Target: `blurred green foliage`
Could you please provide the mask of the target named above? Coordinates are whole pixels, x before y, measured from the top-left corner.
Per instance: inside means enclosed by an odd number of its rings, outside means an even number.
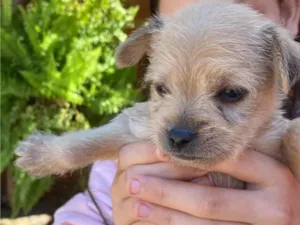
[[[30,177],[13,166],[14,156],[13,151],[18,142],[37,130],[48,132],[57,133],[78,129],[86,129],[106,122],[123,108],[132,104],[140,98],[139,90],[134,88],[136,77],[135,68],[120,70],[115,68],[114,51],[116,46],[126,38],[125,29],[133,27],[137,7],[124,8],[122,0],[35,0],[25,8],[20,7],[16,9],[12,7],[11,0],[3,0],[1,8],[1,173],[5,168],[12,174],[15,184],[12,203],[14,216],[21,210],[27,213],[51,186],[54,178],[35,179]]]

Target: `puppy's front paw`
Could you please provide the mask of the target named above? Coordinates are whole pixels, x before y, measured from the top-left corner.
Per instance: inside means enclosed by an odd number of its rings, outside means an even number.
[[[27,172],[32,176],[41,177],[53,174],[59,173],[59,166],[57,163],[57,156],[54,148],[55,139],[58,137],[54,135],[44,135],[40,133],[37,133],[32,135],[24,141],[19,144],[14,153],[19,156],[15,163],[16,166],[22,169]]]

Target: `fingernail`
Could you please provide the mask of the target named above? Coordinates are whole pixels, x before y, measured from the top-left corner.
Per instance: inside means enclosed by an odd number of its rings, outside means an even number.
[[[134,178],[131,182],[130,189],[131,193],[134,194],[139,194],[141,185],[139,181],[135,179]]]
[[[138,216],[142,218],[145,218],[149,216],[152,210],[150,206],[144,204],[140,204],[139,208],[138,209]]]

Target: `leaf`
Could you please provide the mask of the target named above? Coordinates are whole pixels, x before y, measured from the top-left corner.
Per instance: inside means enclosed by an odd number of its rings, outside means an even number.
[[[19,10],[23,18],[24,24],[24,28],[28,38],[30,42],[30,45],[33,49],[36,54],[39,54],[40,51],[38,43],[39,43],[39,35],[37,31],[35,29],[35,24],[33,20],[32,19],[31,14],[27,13],[24,8],[20,7],[19,6]]]
[[[51,186],[54,181],[50,178],[38,180],[34,179],[14,167],[15,156],[13,152],[18,143],[37,130],[59,134],[71,130],[85,129],[105,123],[122,109],[134,103],[141,95],[138,89],[133,88],[136,81],[135,68],[129,68],[125,70],[119,70],[115,67],[114,50],[127,36],[124,30],[134,25],[134,18],[137,11],[137,7],[124,8],[122,1],[114,0],[92,0],[88,1],[70,0],[34,0],[25,8],[19,5],[18,10],[13,10],[11,6],[11,0],[5,0],[1,6],[1,96],[1,171],[8,169],[14,177],[15,189],[13,195],[13,212],[16,216],[20,211],[28,213]]]
[[[12,17],[12,1],[10,0],[3,0],[3,1],[2,5],[3,4],[1,8],[1,22],[2,26],[7,26],[11,25]]]
[[[20,209],[23,209],[25,214],[27,214],[43,195],[45,191],[49,190],[49,189],[53,183],[53,179],[52,177],[48,177],[40,179],[36,179],[31,177],[25,173],[19,170],[12,168],[14,177],[13,177],[15,182],[16,182],[15,188],[13,191],[13,197],[12,201],[13,211],[12,217],[16,217]]]

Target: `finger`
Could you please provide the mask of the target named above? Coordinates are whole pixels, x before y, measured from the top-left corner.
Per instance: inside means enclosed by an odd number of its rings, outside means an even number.
[[[137,176],[147,176],[160,177],[165,179],[186,180],[190,180],[195,179],[194,182],[202,183],[208,185],[209,178],[199,180],[208,172],[197,169],[189,167],[183,167],[168,163],[155,163],[157,164],[143,165],[139,165],[133,166],[122,172],[118,174],[112,186],[111,190],[111,194],[112,198],[121,199],[125,198],[130,196],[132,193],[128,192],[129,188],[124,188],[128,184],[128,180],[132,179]]]
[[[147,222],[141,221],[139,221],[132,224],[133,225],[158,225],[156,224],[155,224]]]
[[[120,204],[118,204],[117,209],[114,210],[114,220],[116,224],[147,224],[180,225],[199,225],[197,224],[206,225],[246,225],[245,223],[241,223],[222,221],[209,220],[198,218],[194,216],[189,215],[185,213],[163,207],[156,205],[143,202],[137,199],[132,198],[128,198]]]
[[[189,167],[184,167],[179,165],[168,163],[161,162],[159,163],[144,165],[136,165],[129,168],[125,171],[124,170],[124,174],[128,179],[128,177],[132,177],[135,175],[142,175],[146,176],[159,177],[167,179],[185,180],[186,181],[201,177],[207,174],[209,172],[195,168]]]
[[[257,193],[253,191],[236,190],[230,189],[210,187],[186,182],[170,180],[152,177],[137,177],[132,181],[140,183],[136,184],[134,188],[130,182],[127,186],[134,197],[141,199],[145,201],[190,214],[197,217],[202,218],[216,220],[253,223],[251,222],[260,220],[265,214],[261,211],[256,211],[263,206],[256,206],[263,203],[252,200],[255,199]],[[184,196],[177,194],[179,193],[185,193]]]
[[[119,172],[120,171],[122,171],[133,165],[146,164],[150,164],[162,161],[157,156],[155,147],[149,144],[145,143],[135,143],[133,144],[127,145],[122,148],[119,154],[118,163]]]
[[[128,198],[117,202],[113,201],[112,208],[113,213],[112,213],[114,224],[130,225],[135,223],[139,221],[138,210],[138,209],[140,202],[141,201],[134,198]]]
[[[137,214],[138,216],[141,220],[141,222],[150,222],[155,224],[164,225],[199,225],[197,224],[206,225],[245,225],[245,223],[241,223],[221,221],[203,219],[178,211],[170,209],[156,205],[147,203],[142,203],[141,201],[137,207]]]
[[[218,164],[211,169],[214,171],[224,173],[232,176],[238,179],[249,183],[256,184],[260,186],[270,186],[276,184],[286,176],[287,168],[283,164],[269,156],[263,154],[252,150],[245,150],[239,157],[226,161],[222,163]]]

